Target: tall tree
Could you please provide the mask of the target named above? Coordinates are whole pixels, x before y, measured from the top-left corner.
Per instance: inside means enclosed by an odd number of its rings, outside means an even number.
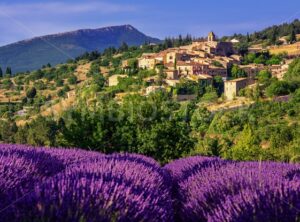
[[[3,76],[3,72],[1,66],[0,68],[0,78],[4,77]]]
[[[290,43],[295,43],[297,40],[295,30],[293,26],[290,36]]]
[[[6,69],[6,73],[4,74],[11,76],[12,72],[11,67],[7,67]]]

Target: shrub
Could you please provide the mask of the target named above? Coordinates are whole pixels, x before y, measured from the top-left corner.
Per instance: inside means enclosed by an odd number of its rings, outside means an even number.
[[[173,178],[173,191],[176,203],[180,203],[175,209],[181,221],[285,221],[298,221],[300,214],[298,210],[300,194],[299,165],[293,165],[277,163],[239,162],[226,161],[213,158],[209,159],[200,157],[193,157],[175,161],[164,168],[169,170]]]

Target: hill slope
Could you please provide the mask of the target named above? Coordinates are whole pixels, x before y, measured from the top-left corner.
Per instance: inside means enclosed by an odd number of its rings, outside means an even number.
[[[5,46],[0,47],[0,67],[5,68],[8,66],[12,67],[14,73],[24,71],[38,69],[43,65],[48,63],[55,65],[82,54],[87,51],[97,50],[101,51],[108,47],[113,46],[118,47],[122,42],[126,42],[129,45],[139,45],[145,42],[151,42],[156,43],[160,41],[159,39],[152,38],[142,33],[130,25],[124,25],[122,26],[116,26],[97,29],[87,29],[40,37],[22,41]]]

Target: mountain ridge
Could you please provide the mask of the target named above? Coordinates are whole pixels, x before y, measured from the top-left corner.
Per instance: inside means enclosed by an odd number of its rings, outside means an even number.
[[[120,46],[125,41],[129,46],[142,44],[145,42],[150,42],[157,43],[161,40],[146,35],[131,25],[127,24],[125,25],[111,26],[93,29],[78,29],[78,30],[46,35],[23,40],[0,47],[0,66],[4,69],[7,67],[12,67],[14,73],[19,72],[31,71],[39,68],[43,65],[48,63],[55,65],[67,61],[68,59],[76,57],[86,52],[94,51],[95,50],[102,51],[106,48],[111,46],[116,47]]]

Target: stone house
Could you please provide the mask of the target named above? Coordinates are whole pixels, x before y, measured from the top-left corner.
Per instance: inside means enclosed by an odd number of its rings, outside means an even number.
[[[153,53],[144,53],[141,58],[138,59],[138,66],[139,68],[148,69],[154,69],[156,64],[159,62],[155,59],[155,54]]]
[[[246,88],[248,84],[248,79],[246,78],[238,78],[240,79],[229,80],[224,82],[224,93],[225,97],[229,100],[233,100],[238,94],[240,90]]]
[[[202,64],[194,62],[186,62],[181,61],[177,62],[176,68],[178,71],[180,75],[185,75],[185,76],[189,75],[202,74],[206,74],[208,71],[209,66],[205,64]]]
[[[108,81],[108,85],[110,86],[114,86],[118,85],[119,81],[119,78],[125,78],[128,76],[126,75],[114,75],[110,77],[109,77]]]

